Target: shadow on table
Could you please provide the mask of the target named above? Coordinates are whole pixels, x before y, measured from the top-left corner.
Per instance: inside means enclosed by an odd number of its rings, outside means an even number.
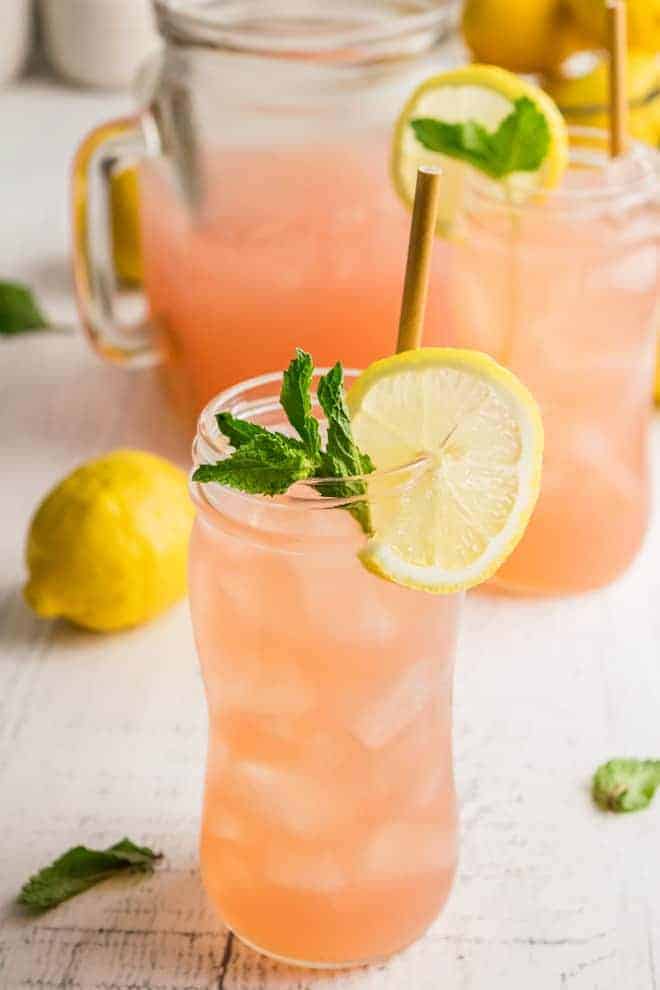
[[[0,660],[14,661],[16,652],[26,648],[33,648],[42,641],[46,641],[52,633],[54,622],[40,620],[30,609],[23,598],[22,585],[11,585],[0,590]]]
[[[14,659],[16,652],[25,649],[34,649],[48,642],[59,647],[64,647],[71,658],[105,649],[109,638],[115,643],[120,640],[124,640],[128,649],[132,648],[131,639],[140,637],[140,648],[143,648],[144,633],[148,630],[156,639],[166,633],[176,634],[182,622],[189,624],[187,601],[183,600],[148,622],[129,629],[112,632],[97,632],[79,627],[63,619],[52,620],[39,618],[29,607],[23,598],[22,585],[0,588],[0,661]],[[61,653],[58,655],[60,663],[65,655]],[[59,661],[50,659],[51,663]]]

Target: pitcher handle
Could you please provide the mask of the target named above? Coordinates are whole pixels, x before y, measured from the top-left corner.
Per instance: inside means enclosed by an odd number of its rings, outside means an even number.
[[[147,114],[139,118],[122,118],[104,124],[90,133],[79,148],[74,161],[72,183],[73,268],[79,312],[86,333],[94,349],[105,359],[131,367],[145,367],[159,362],[160,356],[155,345],[152,327],[146,318],[131,322],[121,321],[118,312],[118,279],[115,269],[111,239],[110,198],[110,184],[112,176],[146,157],[158,152],[155,126]]]

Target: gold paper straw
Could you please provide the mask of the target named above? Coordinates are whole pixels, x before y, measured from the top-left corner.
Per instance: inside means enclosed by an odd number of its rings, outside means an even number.
[[[440,185],[440,170],[430,167],[419,167],[417,177],[400,318],[396,353],[420,347],[423,333],[432,250],[436,231]]]
[[[607,39],[610,58],[609,77],[609,89],[610,153],[611,157],[617,157],[625,153],[627,144],[628,116],[627,82],[626,78],[627,58],[627,12],[624,0],[607,0],[606,6],[607,26]]]

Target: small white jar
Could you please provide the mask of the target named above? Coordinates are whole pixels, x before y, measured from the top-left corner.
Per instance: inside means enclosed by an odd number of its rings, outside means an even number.
[[[41,0],[41,10],[44,45],[52,66],[64,78],[86,86],[114,89],[130,86],[142,61],[158,47],[159,39],[150,0]]]
[[[0,0],[1,5],[0,20],[0,85],[7,83],[17,75],[25,62],[30,41],[31,33],[31,0]]]

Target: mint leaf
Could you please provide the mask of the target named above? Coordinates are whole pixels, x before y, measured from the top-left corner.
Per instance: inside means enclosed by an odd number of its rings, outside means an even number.
[[[622,813],[634,812],[646,808],[652,800],[656,790],[660,784],[660,760],[624,759],[612,759],[598,768],[592,781],[592,794],[595,802],[604,810]]]
[[[493,157],[488,133],[483,126],[473,121],[451,124],[431,118],[419,118],[411,121],[411,126],[419,143],[429,150],[465,161],[492,175],[490,161]]]
[[[321,454],[321,462],[316,474],[320,477],[345,478],[369,473],[375,469],[368,455],[362,453],[354,442],[348,409],[345,400],[342,365],[338,362],[328,373],[319,380],[317,393],[319,402],[328,420],[326,451]],[[320,486],[321,493],[327,497],[342,498],[366,494],[366,486],[362,480],[328,482]],[[364,501],[347,507],[367,533],[372,532],[368,504]]]
[[[261,436],[270,432],[260,425],[238,418],[227,412],[216,414],[216,421],[219,429],[229,440],[230,444],[237,449],[249,442],[257,436]]]
[[[547,155],[550,145],[550,131],[546,117],[538,109],[531,99],[523,97],[514,102],[514,111],[502,121],[492,139],[498,164],[498,170],[501,177],[516,172],[535,171],[541,166]]]
[[[550,132],[546,118],[529,97],[522,97],[514,102],[514,109],[500,124],[495,132],[490,132],[478,122],[471,120],[461,123],[450,124],[433,118],[418,118],[410,122],[419,143],[428,149],[466,162],[496,179],[500,179],[512,173],[534,171],[540,167],[548,153],[550,142]]]
[[[313,358],[306,352],[297,347],[296,355],[283,375],[280,399],[281,404],[291,424],[299,435],[307,451],[313,458],[319,456],[320,448],[319,423],[313,415],[310,391],[314,368]]]
[[[48,323],[41,311],[34,297],[28,287],[19,283],[0,281],[0,334],[13,335],[28,331],[43,329],[48,327]]]
[[[248,493],[273,495],[285,493],[295,482],[311,476],[317,464],[298,441],[275,432],[264,431],[255,435],[251,440],[242,444],[231,456],[211,465],[202,465],[193,473],[193,482],[216,482]]]
[[[318,382],[318,400],[328,419],[327,448],[322,452],[319,423],[313,415],[310,391],[314,368],[313,360],[309,354],[298,348],[294,358],[283,375],[280,400],[289,420],[301,439],[296,439],[237,418],[228,412],[216,415],[218,427],[236,450],[232,455],[214,464],[201,464],[193,474],[193,481],[202,483],[215,482],[252,494],[276,495],[284,493],[296,482],[312,477],[334,479],[318,485],[318,491],[327,497],[344,498],[367,495],[365,483],[354,476],[373,472],[374,467],[369,457],[360,451],[353,439],[348,409],[345,402],[342,365],[338,363]],[[354,505],[346,506],[367,533],[371,532],[369,511],[366,499]]]
[[[119,842],[105,850],[95,850],[82,846],[73,847],[48,866],[31,877],[22,888],[18,897],[20,903],[35,911],[47,910],[109,878],[124,873],[151,873],[157,860],[163,857],[149,848],[137,846],[125,837]]]

